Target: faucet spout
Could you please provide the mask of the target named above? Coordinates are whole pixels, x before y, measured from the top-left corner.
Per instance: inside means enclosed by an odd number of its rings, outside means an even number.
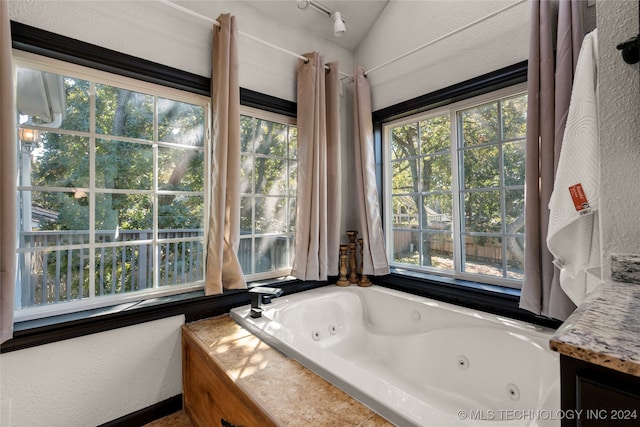
[[[262,316],[262,304],[269,304],[273,298],[279,297],[283,294],[283,290],[279,288],[263,287],[257,286],[259,287],[254,287],[249,290],[249,293],[251,293],[251,305],[250,316],[253,318],[258,318]]]

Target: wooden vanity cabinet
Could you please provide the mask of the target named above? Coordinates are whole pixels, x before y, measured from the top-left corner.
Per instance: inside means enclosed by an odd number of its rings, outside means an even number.
[[[627,374],[570,357],[562,354],[560,358],[561,378],[561,405],[563,412],[561,427],[623,427],[640,426],[640,377]]]
[[[268,427],[277,425],[269,416],[226,372],[213,355],[209,354],[207,350],[188,328],[182,327],[183,391],[183,407],[195,425],[202,427],[212,427],[216,426],[229,427],[241,426],[246,427]]]

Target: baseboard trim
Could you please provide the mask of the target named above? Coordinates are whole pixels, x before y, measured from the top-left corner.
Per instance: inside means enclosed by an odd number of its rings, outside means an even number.
[[[182,394],[180,394],[148,407],[103,424],[97,427],[139,427],[181,410],[182,410]]]

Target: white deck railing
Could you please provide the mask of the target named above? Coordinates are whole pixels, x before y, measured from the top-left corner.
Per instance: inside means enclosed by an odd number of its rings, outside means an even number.
[[[19,274],[16,307],[21,308],[35,307],[107,295],[117,295],[157,287],[161,288],[198,282],[203,280],[204,264],[203,229],[165,229],[158,232],[157,251],[153,244],[153,234],[151,230],[95,231],[93,276],[91,276],[89,231],[32,231],[20,233]],[[287,236],[264,236],[259,239],[241,238],[238,251],[238,258],[245,274],[260,273],[286,268],[289,262]],[[158,277],[154,279],[154,264],[157,268]],[[94,277],[92,285],[90,277]]]
[[[157,248],[155,256],[151,230],[96,231],[96,243],[94,247],[94,273],[93,296],[115,295],[154,287],[154,262],[158,267],[157,287],[190,283],[203,280],[204,249],[203,244],[203,229],[159,230]],[[32,231],[20,233],[19,282],[18,303],[21,308],[39,306],[89,297],[91,293],[89,231]]]

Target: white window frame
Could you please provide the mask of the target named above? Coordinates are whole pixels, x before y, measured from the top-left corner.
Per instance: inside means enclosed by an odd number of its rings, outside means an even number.
[[[382,143],[385,162],[383,168],[383,200],[385,212],[384,219],[384,224],[387,253],[390,265],[401,270],[420,272],[449,278],[458,279],[519,289],[522,284],[521,280],[485,275],[476,274],[460,271],[463,261],[461,221],[460,181],[461,173],[460,169],[458,112],[526,92],[526,82],[514,85],[451,104],[384,123],[382,131]],[[439,116],[449,113],[451,138],[450,151],[451,156],[453,220],[452,228],[454,247],[453,251],[454,271],[450,272],[432,267],[393,262],[394,241],[393,230],[392,174],[390,130],[395,127]]]
[[[240,106],[240,114],[242,115],[297,127],[297,119],[283,114],[279,114],[247,106]],[[288,238],[293,237],[293,232],[266,234],[255,232],[255,183],[252,183],[251,193],[242,193],[242,197],[251,197],[253,206],[252,213],[252,233],[249,235],[241,236],[241,239],[250,239],[253,243],[256,237],[283,236],[284,234],[290,242],[290,265],[293,261],[293,249],[292,251],[293,242]],[[245,273],[244,275],[247,281],[259,281],[271,279],[288,277],[291,273],[292,266],[265,272],[253,273]],[[297,199],[296,195],[290,193],[286,195],[288,206],[291,199]],[[287,158],[288,163],[295,159]],[[287,208],[287,217],[290,211]],[[288,216],[287,223],[291,220]],[[256,261],[254,256],[252,262]]]
[[[210,188],[210,144],[211,127],[210,106],[211,102],[209,97],[130,78],[14,49],[13,56],[15,66],[36,69],[92,82],[92,87],[96,84],[104,84],[151,95],[155,98],[163,98],[191,104],[200,105],[205,109],[204,122],[204,159],[205,177],[203,194],[196,192],[183,192],[191,196],[202,195],[204,199],[203,236],[187,239],[203,241],[203,260],[206,260],[206,231],[209,220]],[[204,289],[204,279],[190,283],[159,287],[158,267],[154,262],[154,275],[153,286],[147,289],[115,295],[95,296],[96,281],[92,279],[89,295],[80,300],[64,301],[33,307],[20,308],[20,295],[16,295],[16,309],[13,316],[17,322],[134,302],[195,291]],[[90,163],[95,165],[95,140],[109,136],[96,133],[95,121],[91,121],[90,132],[65,130],[34,126],[28,126],[40,131],[72,134],[91,138]],[[98,247],[116,247],[125,245],[118,242],[97,244],[94,240],[87,244],[56,246],[57,250],[74,249],[89,250],[89,258],[95,258],[95,252]],[[157,245],[164,243],[186,241],[181,238],[159,239],[157,235],[158,226],[157,203],[153,221],[153,239],[134,241],[140,245],[150,244]],[[88,189],[96,194],[103,193],[149,194],[149,190],[104,190],[93,186]],[[169,147],[173,144],[157,142],[157,126],[154,122],[154,139],[148,143],[155,148],[159,146]],[[96,231],[94,227],[94,210],[90,208],[90,236]],[[43,187],[56,192],[70,192],[73,188]],[[38,191],[39,187],[23,187],[19,185],[17,191],[26,190]],[[95,95],[91,93],[90,104],[91,111],[95,111]],[[95,278],[96,272],[95,263],[90,263],[91,268],[88,274]],[[18,248],[17,253],[32,252],[34,251]],[[206,261],[204,263],[202,275],[206,278]],[[155,190],[155,195],[163,194],[162,190]],[[118,137],[119,140],[128,141],[128,137]],[[95,166],[91,166],[91,174],[95,174]],[[157,169],[157,160],[154,160],[154,169]],[[174,191],[169,194],[181,195]],[[157,112],[157,101],[154,107]]]

